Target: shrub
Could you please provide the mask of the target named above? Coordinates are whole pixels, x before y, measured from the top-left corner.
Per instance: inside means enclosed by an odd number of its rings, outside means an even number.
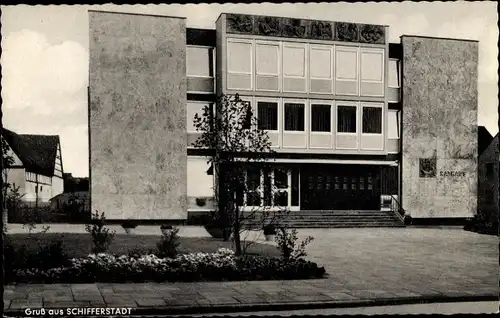
[[[176,256],[178,252],[177,247],[178,249],[179,243],[179,238],[178,234],[179,230],[176,226],[172,230],[162,235],[161,241],[157,243],[158,255],[161,257],[165,257],[172,258]]]
[[[128,228],[132,229],[137,227],[137,223],[131,220],[126,220],[122,223],[122,227],[124,228]]]
[[[103,212],[100,216],[97,211],[92,214],[93,221],[92,224],[86,224],[86,231],[91,235],[93,244],[92,249],[92,253],[101,253],[106,252],[113,240],[115,235],[115,231],[111,231],[104,226],[105,217]]]
[[[62,266],[67,266],[71,264],[70,260],[64,250],[62,240],[54,240],[47,244],[39,244],[37,249],[28,249],[26,244],[16,247],[13,246],[10,242],[6,242],[4,251],[6,276],[11,275],[13,271],[18,270],[36,268],[40,270],[46,270]]]
[[[215,253],[195,253],[180,255],[175,258],[163,258],[153,255],[129,256],[125,255],[117,256],[102,253],[71,260],[71,265],[47,270],[31,269],[15,270],[8,280],[19,282],[56,283],[83,283],[106,282],[143,282],[152,281],[159,282],[172,281],[205,281],[295,279],[321,278],[325,276],[325,268],[316,266],[317,264],[300,259],[286,260],[282,258],[247,257],[241,258],[235,257],[234,252],[228,249],[220,249]]]
[[[310,236],[305,239],[298,244],[297,230],[295,229],[290,230],[284,227],[280,227],[278,232],[276,236],[277,247],[281,252],[283,257],[288,260],[290,259],[294,260],[299,259],[306,256],[305,248],[314,238]]]
[[[274,225],[270,224],[265,226],[264,225],[263,232],[264,230],[264,235],[275,235],[276,233],[276,229]]]

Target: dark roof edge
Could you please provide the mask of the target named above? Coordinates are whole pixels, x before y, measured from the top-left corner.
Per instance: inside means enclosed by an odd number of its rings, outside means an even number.
[[[155,17],[170,18],[183,19],[183,20],[187,19],[186,17],[170,16],[166,15],[152,14],[141,13],[121,12],[115,11],[97,10],[89,9],[88,12],[102,13],[117,14],[128,15],[147,16]]]

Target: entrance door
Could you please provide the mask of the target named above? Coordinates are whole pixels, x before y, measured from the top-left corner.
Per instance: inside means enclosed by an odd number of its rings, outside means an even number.
[[[361,210],[371,210],[380,208],[380,185],[379,187],[380,176],[377,167],[372,167],[337,165],[330,165],[323,167],[315,164],[314,169],[309,168],[301,169],[301,199],[301,209],[308,210],[348,210],[352,209]]]

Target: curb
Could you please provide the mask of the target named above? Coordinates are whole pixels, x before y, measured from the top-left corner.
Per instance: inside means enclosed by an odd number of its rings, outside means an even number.
[[[377,299],[355,300],[306,302],[288,303],[249,303],[245,304],[217,305],[212,306],[208,305],[198,306],[173,306],[141,307],[133,308],[132,315],[156,315],[177,316],[199,314],[218,314],[242,312],[273,311],[286,311],[316,309],[350,308],[363,307],[388,306],[420,304],[460,302],[470,302],[493,301],[498,300],[498,294],[486,294],[475,296],[426,296],[408,297]],[[15,310],[5,310],[3,314],[14,316],[25,316],[24,309],[17,309]]]

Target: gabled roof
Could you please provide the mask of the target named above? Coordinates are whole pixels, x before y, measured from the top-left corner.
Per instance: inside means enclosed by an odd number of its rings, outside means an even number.
[[[481,155],[484,151],[489,146],[493,139],[493,137],[489,132],[484,126],[478,126],[478,155]]]
[[[54,175],[55,164],[58,146],[60,141],[59,136],[55,135],[41,135],[17,134],[7,129],[3,128],[2,131],[2,136],[11,148],[14,153],[18,156],[26,170],[27,171],[51,177]]]

